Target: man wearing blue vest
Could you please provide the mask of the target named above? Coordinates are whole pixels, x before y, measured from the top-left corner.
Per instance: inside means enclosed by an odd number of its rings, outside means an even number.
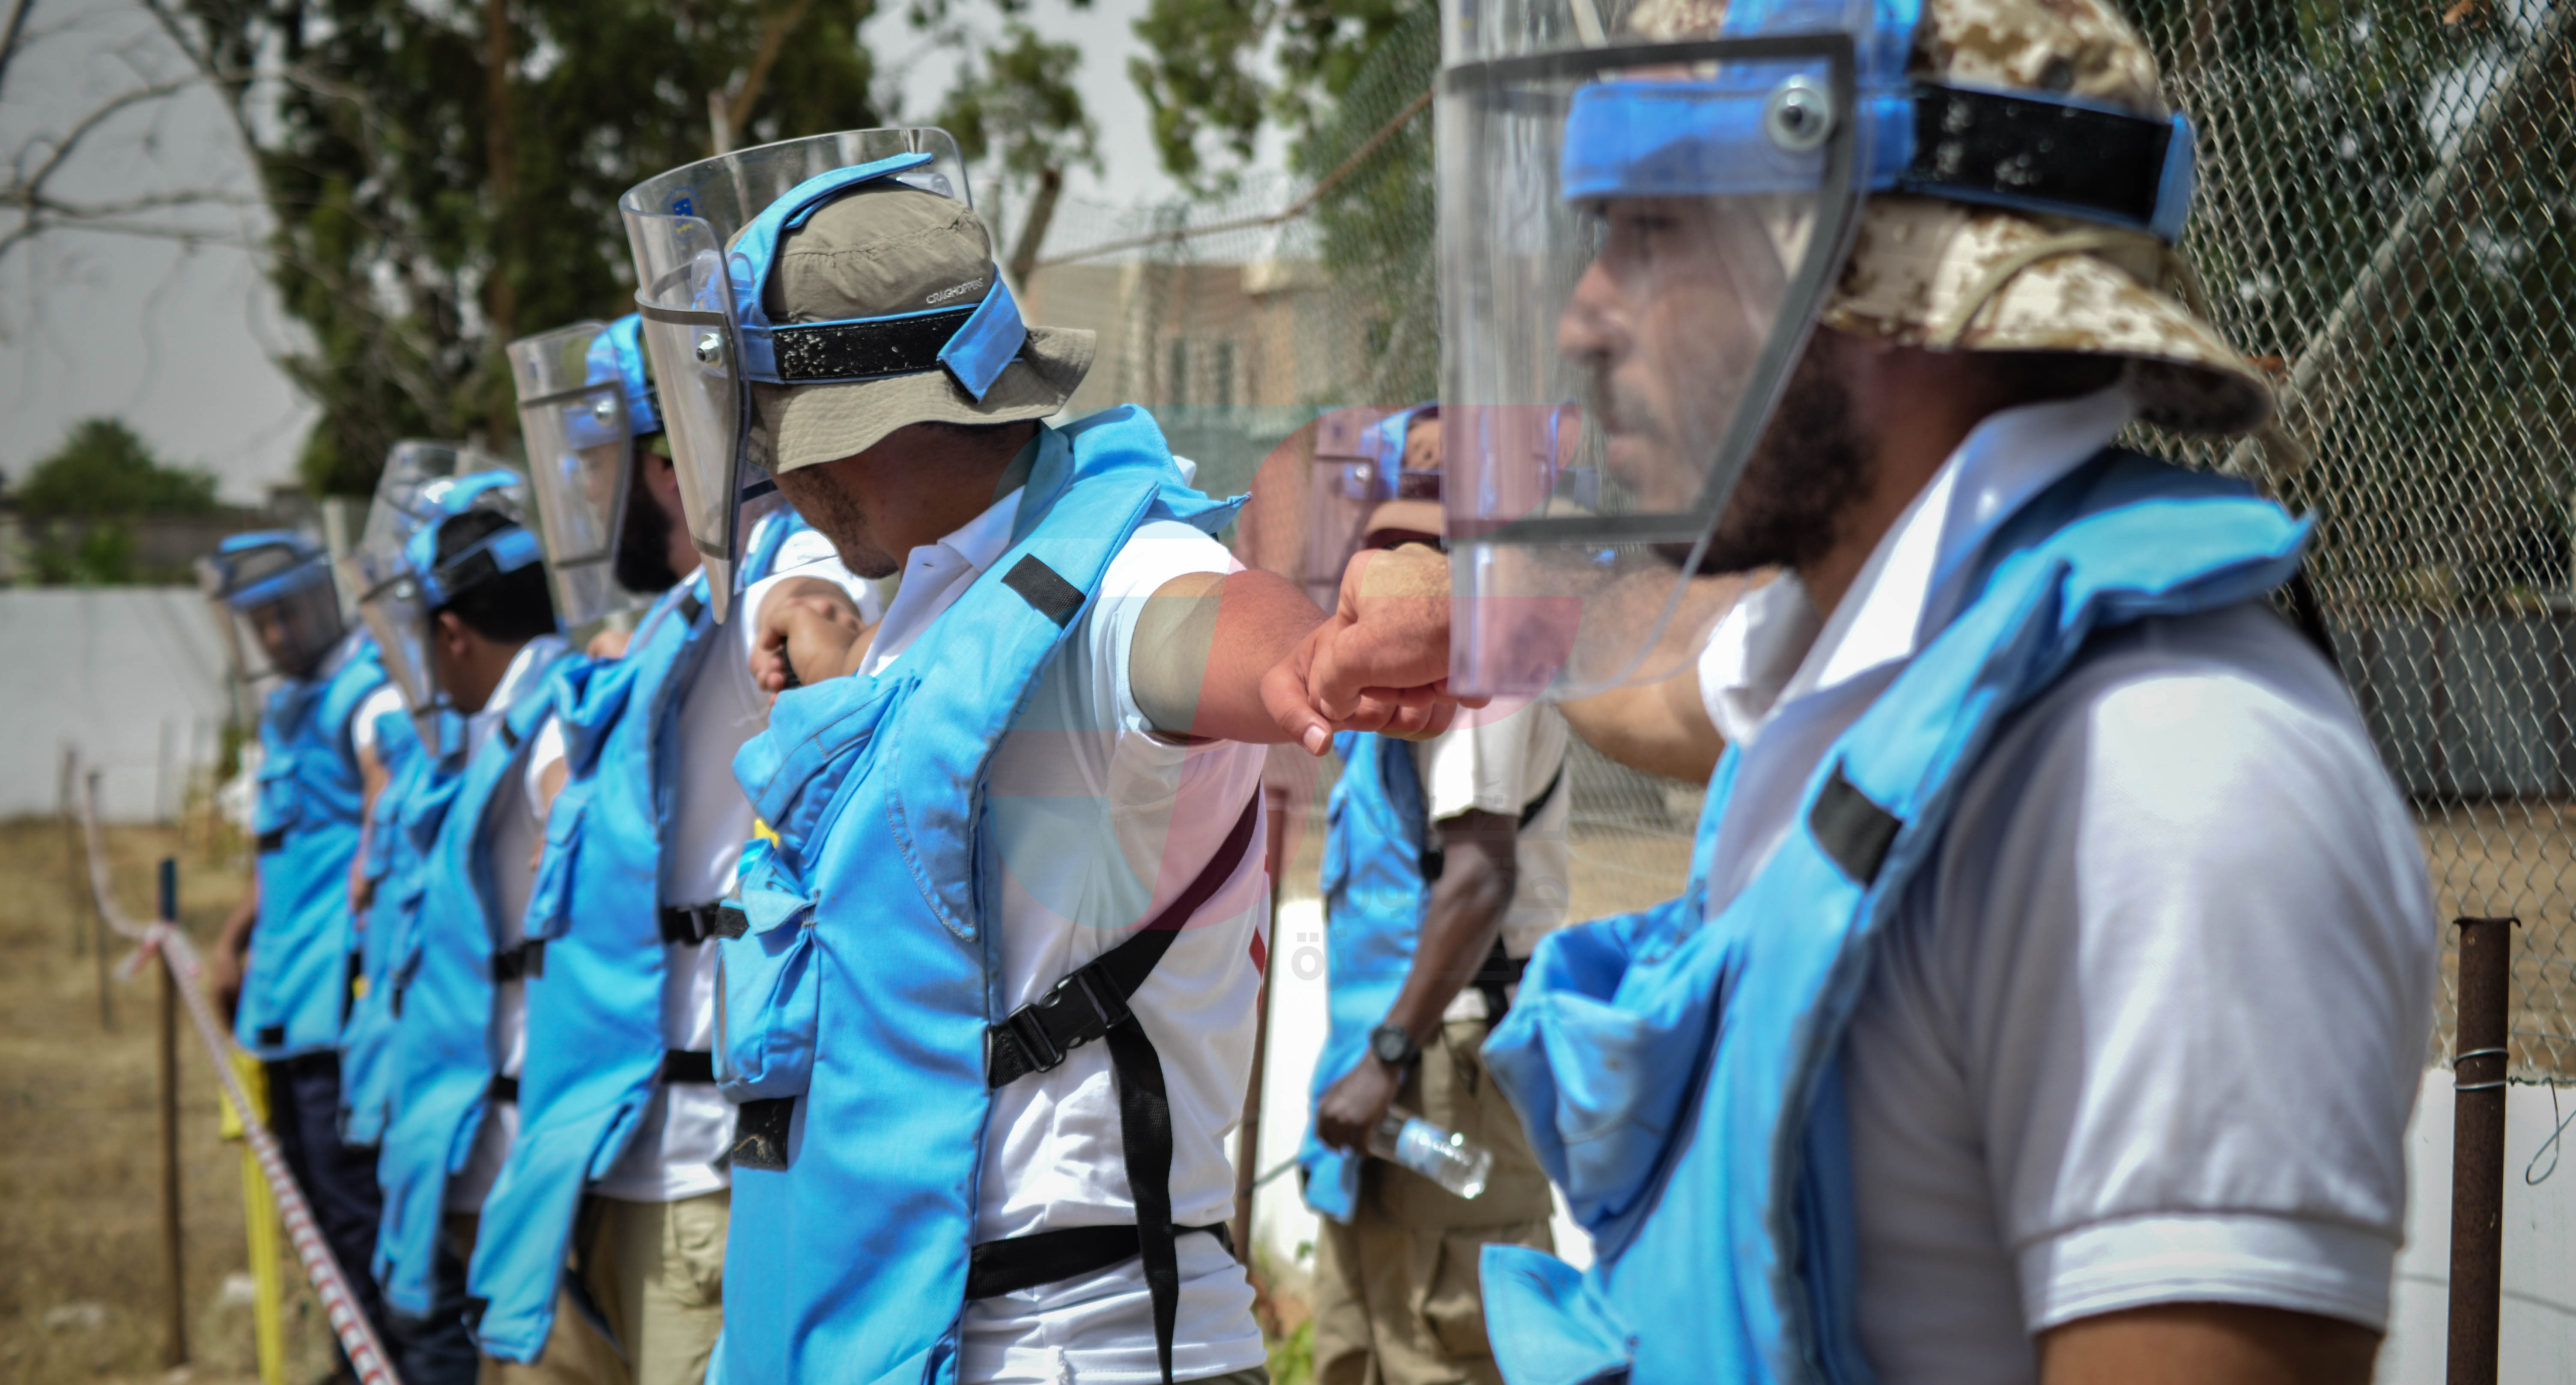
[[[726,1379],[1259,1380],[1264,1355],[1244,1274],[1221,1233],[1234,1186],[1223,1142],[1243,1103],[1263,946],[1257,740],[1323,744],[1330,725],[1305,707],[1303,670],[1370,642],[1367,591],[1333,624],[1282,578],[1236,571],[1212,537],[1235,509],[1195,491],[1149,416],[1127,407],[1048,427],[1091,365],[1092,334],[1026,326],[1000,276],[951,139],[933,129],[818,136],[673,170],[621,198],[639,269],[639,298],[692,531],[711,571],[740,557],[741,494],[777,486],[859,576],[904,575],[899,594],[876,626],[818,582],[781,584],[759,609],[765,677],[788,689],[735,767],[771,837],[747,848],[721,954],[717,1077],[744,1104],[735,1164],[722,1373]],[[1437,729],[1433,706],[1389,701],[1365,728]]]
[[[523,781],[528,744],[552,706],[548,677],[566,656],[535,537],[524,525],[526,482],[514,471],[489,471],[440,483],[428,497],[439,513],[405,544],[406,580],[378,587],[362,605],[412,709],[425,716],[448,710],[463,722],[455,769],[428,843],[417,923],[392,967],[393,1111],[379,1159],[387,1206],[374,1260],[390,1308],[429,1331],[471,1314],[464,1281],[479,1209],[516,1131],[516,1078],[524,1052],[524,986],[543,958],[520,934],[539,834]],[[546,1372],[522,1380],[605,1380],[609,1349],[568,1319]],[[507,1380],[512,1373],[486,1366],[478,1377]]]
[[[1507,1015],[1519,973],[1539,939],[1564,922],[1569,895],[1567,726],[1553,705],[1525,705],[1502,716],[1479,715],[1420,745],[1358,733],[1338,738],[1345,764],[1328,800],[1323,869],[1331,1026],[1313,1075],[1314,1120],[1303,1152],[1305,1201],[1323,1218],[1315,1243],[1314,1364],[1321,1385],[1462,1385],[1500,1380],[1487,1343],[1477,1268],[1483,1244],[1551,1245],[1551,1196],[1516,1116],[1484,1071],[1480,1053],[1491,1027]],[[1363,550],[1442,543],[1437,412],[1395,418],[1385,468],[1394,484],[1360,527]],[[1373,1133],[1393,1114],[1417,1117],[1474,1143],[1493,1159],[1481,1190],[1469,1199],[1393,1162],[1369,1157]]]
[[[723,1263],[735,1109],[712,1085],[714,951],[709,931],[753,827],[751,807],[730,771],[735,752],[766,722],[769,697],[750,674],[752,622],[714,623],[633,317],[609,324],[581,323],[510,347],[557,607],[568,625],[586,625],[616,607],[648,602],[617,660],[569,667],[529,759],[530,799],[547,807],[547,844],[525,923],[547,960],[529,979],[519,1134],[487,1201],[468,1286],[484,1307],[476,1330],[487,1351],[505,1360],[534,1360],[553,1332],[567,1250],[579,1266],[582,1291],[618,1346],[633,1385],[692,1385],[704,1379],[723,1316]],[[872,619],[876,595],[838,565],[826,540],[783,511],[758,521],[741,574],[756,601],[773,569],[829,583]]]
[[[2132,421],[2215,436],[2256,430],[2270,410],[2265,382],[2207,323],[2171,250],[2189,207],[2191,130],[2166,107],[2145,46],[2100,0],[1935,0],[1838,6],[1653,0],[1600,14],[1455,9],[1443,115],[1445,272],[1480,289],[1448,345],[1444,417],[1463,688],[1567,697],[1668,679],[1694,659],[1709,725],[1724,737],[1687,893],[1653,911],[1561,930],[1541,946],[1485,1056],[1597,1251],[1581,1273],[1533,1249],[1489,1248],[1483,1274],[1496,1355],[1508,1381],[2362,1382],[2369,1376],[2403,1224],[2406,1126],[2428,1039],[2439,941],[2415,831],[2328,656],[2265,599],[2297,574],[2309,527],[2243,484],[2116,449]],[[1709,625],[1692,582],[1767,567],[1783,571]],[[1538,414],[1580,400],[1580,436],[1546,446]]]
[[[247,681],[276,680],[263,705],[259,729],[259,789],[254,818],[259,863],[250,889],[208,953],[217,1004],[232,1012],[236,1040],[264,1061],[273,1129],[284,1157],[367,1316],[382,1330],[387,1323],[367,1264],[380,1204],[372,1162],[342,1141],[339,1126],[341,1072],[337,1048],[351,996],[349,961],[357,940],[349,886],[373,783],[367,769],[386,679],[374,645],[363,631],[346,631],[326,552],[300,534],[258,533],[233,536],[199,566],[200,581],[223,615],[237,670]]]

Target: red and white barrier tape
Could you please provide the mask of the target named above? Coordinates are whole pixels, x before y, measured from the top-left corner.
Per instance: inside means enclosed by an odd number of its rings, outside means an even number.
[[[138,945],[126,968],[133,971],[147,954],[158,955],[169,969],[226,1099],[241,1113],[245,1136],[277,1203],[290,1242],[323,1305],[328,1320],[362,1385],[401,1385],[373,1326],[361,1311],[345,1274],[321,1234],[306,1198],[288,1170],[274,1136],[264,1122],[250,1118],[254,1107],[226,1058],[232,1040],[215,1015],[202,985],[204,967],[186,935],[167,919],[139,925],[122,914],[113,899],[96,816],[96,774],[89,777],[82,814],[91,886],[99,913],[109,926]]]

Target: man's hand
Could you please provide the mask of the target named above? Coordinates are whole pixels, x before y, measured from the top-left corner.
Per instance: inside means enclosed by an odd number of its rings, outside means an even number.
[[[587,643],[585,651],[591,657],[603,660],[621,659],[630,642],[632,631],[614,626],[603,626]]]
[[[1345,570],[1336,610],[1305,639],[1264,688],[1266,702],[1311,754],[1322,755],[1329,747],[1329,730],[1370,730],[1407,739],[1427,739],[1446,730],[1459,705],[1483,706],[1484,699],[1455,699],[1448,694],[1450,592],[1447,559],[1429,546],[1410,544],[1393,549],[1362,551]]]
[[[791,577],[777,582],[765,596],[756,618],[757,627],[750,669],[757,685],[773,695],[794,687],[854,672],[864,659],[873,631],[846,590],[831,582],[811,577]]]
[[[1316,1104],[1315,1127],[1318,1139],[1328,1147],[1366,1154],[1370,1136],[1390,1108],[1401,1084],[1401,1075],[1372,1054],[1364,1054],[1355,1068],[1329,1087]]]

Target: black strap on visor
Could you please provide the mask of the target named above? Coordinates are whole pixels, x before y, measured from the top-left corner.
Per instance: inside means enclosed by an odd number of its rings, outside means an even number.
[[[1915,88],[1915,141],[1912,159],[1897,181],[1898,190],[1966,201],[2063,211],[2069,215],[2150,229],[2155,223],[2174,126],[2170,121],[1983,90],[1926,85]]]
[[[943,368],[939,354],[973,314],[981,300],[956,309],[890,318],[779,326],[770,329],[777,375],[782,384],[812,383],[924,372]]]

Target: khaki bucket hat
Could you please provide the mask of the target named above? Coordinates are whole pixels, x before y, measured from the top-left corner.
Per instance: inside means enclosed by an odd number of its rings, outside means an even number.
[[[775,325],[827,322],[971,305],[983,296],[996,272],[988,228],[962,201],[897,185],[874,184],[823,205],[780,239],[770,280],[763,286],[763,309]],[[865,450],[899,428],[921,422],[990,425],[1045,418],[1059,411],[1090,369],[1097,344],[1093,331],[1029,326],[1025,344],[979,402],[943,369],[842,383],[752,386],[751,457],[773,474],[833,461]]]
[[[2211,323],[2204,293],[2181,256],[2150,234],[1912,195],[1873,194],[1863,210],[1852,251],[1819,320],[1838,330],[1932,348],[2003,352],[2065,352],[2125,358],[2127,384],[2145,420],[2177,432],[2225,436],[2257,430],[2271,417],[2269,382]],[[2134,29],[2103,0],[1925,0],[1908,71],[1912,77],[1954,86],[2047,91],[2153,118],[2169,116],[2152,55]],[[1628,28],[1648,38],[1671,39],[1713,34],[1726,15],[1726,0],[1646,0],[1631,11]]]

